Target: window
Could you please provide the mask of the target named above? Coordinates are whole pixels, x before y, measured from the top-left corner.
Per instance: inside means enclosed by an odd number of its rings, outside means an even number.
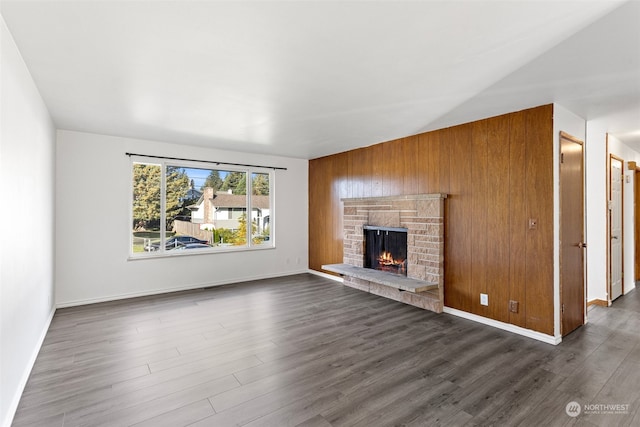
[[[220,168],[214,164],[198,163],[175,161],[159,161],[132,156],[132,223],[130,252],[132,257],[145,257],[163,255],[190,254],[231,250],[268,248],[273,247],[271,219],[273,214],[272,195],[273,172],[252,169]]]

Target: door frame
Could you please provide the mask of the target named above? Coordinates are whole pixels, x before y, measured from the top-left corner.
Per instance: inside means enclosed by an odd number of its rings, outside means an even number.
[[[622,158],[612,153],[608,153],[607,162],[607,192],[606,196],[607,218],[607,298],[608,307],[613,303],[612,294],[611,269],[611,210],[609,206],[611,199],[611,186],[612,174],[611,161],[614,160],[621,162],[621,213],[621,230],[620,234],[621,256],[621,296],[624,295],[624,204],[625,196],[624,192],[625,174],[625,160]]]
[[[587,262],[587,258],[585,253],[586,245],[585,241],[586,231],[586,188],[585,181],[586,177],[585,164],[585,145],[583,141],[565,132],[560,131],[559,143],[560,159],[559,167],[561,170],[563,161],[562,148],[562,140],[565,139],[569,141],[580,145],[582,153],[581,160],[581,166],[582,174],[581,178],[582,196],[582,234],[580,244],[585,244],[580,253],[583,271],[581,309],[582,321],[581,325],[586,324],[587,306],[587,276],[586,272]],[[563,329],[563,304],[564,306],[563,295],[562,266],[563,265],[562,252],[562,247],[560,253],[560,332],[561,336],[565,336]],[[560,242],[564,242],[563,237],[562,217],[563,213],[562,208],[562,179],[560,175],[559,183],[560,187],[560,227],[559,232]]]
[[[634,243],[635,252],[634,267],[634,282],[640,281],[640,250],[637,249],[640,248],[640,227],[638,223],[640,220],[640,168],[635,160],[628,162],[628,169],[633,172],[634,190]]]

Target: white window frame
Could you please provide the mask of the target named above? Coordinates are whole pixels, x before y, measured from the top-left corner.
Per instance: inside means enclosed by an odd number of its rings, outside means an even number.
[[[128,260],[151,259],[166,257],[192,256],[197,255],[275,249],[275,228],[274,224],[275,212],[274,196],[275,192],[275,170],[269,168],[251,167],[241,167],[212,162],[198,162],[131,155],[130,160],[129,199],[129,243]],[[209,249],[201,249],[190,251],[167,251],[162,243],[157,251],[133,252],[133,172],[135,164],[160,165],[160,192],[161,196],[160,205],[160,242],[166,242],[166,174],[167,166],[186,168],[208,169],[215,170],[246,173],[246,206],[247,212],[246,245],[238,246],[213,246]],[[251,200],[252,195],[252,177],[253,173],[265,174],[269,175],[269,194],[270,230],[268,242],[253,244],[252,227],[253,216]]]

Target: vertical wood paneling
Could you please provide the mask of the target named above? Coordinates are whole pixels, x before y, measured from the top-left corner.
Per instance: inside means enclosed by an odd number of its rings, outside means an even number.
[[[509,165],[510,172],[509,189],[509,235],[510,239],[509,262],[510,266],[509,279],[509,292],[510,300],[518,302],[518,313],[509,312],[509,323],[522,327],[526,327],[526,240],[527,224],[526,189],[527,185],[526,178],[526,160],[525,156],[526,144],[525,112],[518,112],[510,115],[509,153],[510,154]]]
[[[330,178],[328,183],[329,191],[328,197],[331,202],[330,214],[324,220],[324,230],[331,238],[327,243],[325,251],[329,253],[331,259],[339,260],[342,254],[340,247],[342,243],[342,240],[336,240],[337,237],[335,233],[335,223],[339,220],[335,217],[339,214],[341,217],[339,193],[338,189],[340,177],[335,167],[336,160],[337,156],[332,156],[328,159],[327,170],[328,168]]]
[[[450,174],[451,168],[450,145],[453,139],[452,132],[453,134],[453,128],[447,128],[437,132],[438,141],[439,149],[438,147],[439,157],[435,166],[439,173],[439,188],[441,193],[450,193]]]
[[[348,152],[348,157],[349,171],[351,190],[351,197],[363,197],[364,191],[364,187],[365,173],[362,169],[360,158],[363,151],[362,149],[356,149]]]
[[[470,275],[471,289],[470,296],[472,300],[471,309],[473,313],[486,316],[488,307],[480,305],[480,293],[487,293],[487,277],[489,265],[487,255],[488,240],[487,229],[488,199],[486,195],[487,191],[488,167],[489,162],[487,140],[487,120],[483,120],[472,123],[472,135],[470,156],[473,160],[472,171],[471,195],[470,200],[472,215],[471,236],[473,243],[473,254],[472,270]],[[491,305],[494,305],[493,295],[489,295]]]
[[[509,159],[509,129],[510,123],[509,116],[501,116],[487,120],[488,128],[488,172],[486,192],[486,198],[488,210],[487,221],[487,246],[487,259],[492,261],[486,263],[487,291],[489,295],[488,317],[505,322],[509,321],[508,303],[509,299],[509,287],[503,284],[509,283],[509,254],[510,248],[509,229],[509,182],[510,178]]]
[[[382,185],[383,189],[382,194],[384,196],[391,196],[403,194],[402,193],[404,185],[405,163],[405,157],[403,147],[403,139],[387,142],[383,144],[383,156],[384,160],[382,163],[383,177],[383,181]]]
[[[471,238],[472,220],[472,211],[470,203],[472,162],[469,154],[471,146],[471,125],[463,125],[447,129],[447,136],[449,141],[448,148],[450,156],[448,174],[449,189],[446,191],[449,195],[446,201],[448,208],[448,214],[445,223],[445,282],[452,284],[451,289],[455,292],[450,295],[455,304],[465,311],[471,311],[473,304],[473,299],[471,293],[471,278],[472,244]]]
[[[553,171],[553,150],[552,105],[533,110],[528,110],[526,116],[526,176],[527,186],[526,190],[528,218],[534,218],[538,222],[536,230],[528,229],[526,241],[526,292],[527,308],[526,327],[549,334],[553,334]]]
[[[445,305],[553,335],[553,159],[552,106],[545,106],[389,142],[309,161],[309,206],[310,268],[320,270],[321,264],[342,262],[342,216],[341,197],[374,197],[386,195],[437,193],[450,194],[445,204]],[[479,292],[489,294],[489,308],[479,305]],[[508,307],[509,299],[520,302],[518,313],[510,313]],[[528,230],[528,218],[538,219],[538,230]]]
[[[323,256],[322,247],[325,243],[326,239],[322,239],[319,233],[320,229],[312,222],[318,219],[316,215],[310,214],[308,224],[309,245],[308,250],[309,268],[318,270],[321,263],[321,257]],[[318,172],[321,168],[321,159],[316,159],[309,162],[308,168],[309,206],[309,212],[313,212],[318,209],[327,207],[320,206],[321,200],[321,189],[317,178]]]
[[[337,189],[339,198],[352,198],[352,183],[350,173],[349,161],[349,157],[348,152],[344,152],[339,154],[335,156],[335,161],[334,165],[336,171],[337,181]]]
[[[344,237],[343,216],[344,204],[340,199],[351,197],[349,173],[349,160],[348,153],[344,152],[334,156],[333,169],[334,167],[334,193],[331,198],[337,201],[337,209],[334,209],[340,214],[332,218],[334,249],[335,252],[334,257],[341,262],[343,255],[343,245]]]
[[[336,200],[331,197],[332,182],[333,178],[331,175],[333,171],[331,165],[332,157],[324,157],[310,162],[309,167],[309,241],[314,243],[309,245],[309,262],[310,268],[320,270],[321,265],[329,259],[333,262],[342,262],[336,259],[335,248],[338,244],[333,240],[332,235],[328,239],[326,234],[332,229],[330,216],[336,215],[339,208]]]
[[[361,175],[362,179],[363,187],[363,193],[362,197],[372,197],[373,192],[372,188],[373,172],[373,163],[372,150],[368,148],[362,148],[357,151],[357,162],[358,164],[357,169]]]
[[[369,147],[371,156],[370,160],[372,165],[371,197],[379,197],[383,196],[384,162],[384,144],[376,144],[376,145]]]
[[[440,137],[439,132],[430,132],[421,136],[421,156],[426,165],[426,176],[422,175],[426,178],[426,181],[421,182],[421,191],[425,194],[437,193],[441,191],[440,182],[439,166],[440,156]]]
[[[412,136],[404,139],[404,155],[405,161],[404,174],[404,186],[402,194],[420,194],[420,184],[423,179],[422,175],[423,173],[420,156],[419,141],[420,140],[419,136]]]

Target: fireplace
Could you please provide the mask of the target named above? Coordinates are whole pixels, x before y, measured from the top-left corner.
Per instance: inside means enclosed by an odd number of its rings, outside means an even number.
[[[364,267],[406,276],[407,274],[407,228],[391,227],[363,226],[364,240]]]
[[[344,285],[439,313],[443,312],[444,292],[444,203],[447,194],[428,194],[342,199],[344,204],[343,217],[343,264],[322,265],[322,269],[342,275]]]

